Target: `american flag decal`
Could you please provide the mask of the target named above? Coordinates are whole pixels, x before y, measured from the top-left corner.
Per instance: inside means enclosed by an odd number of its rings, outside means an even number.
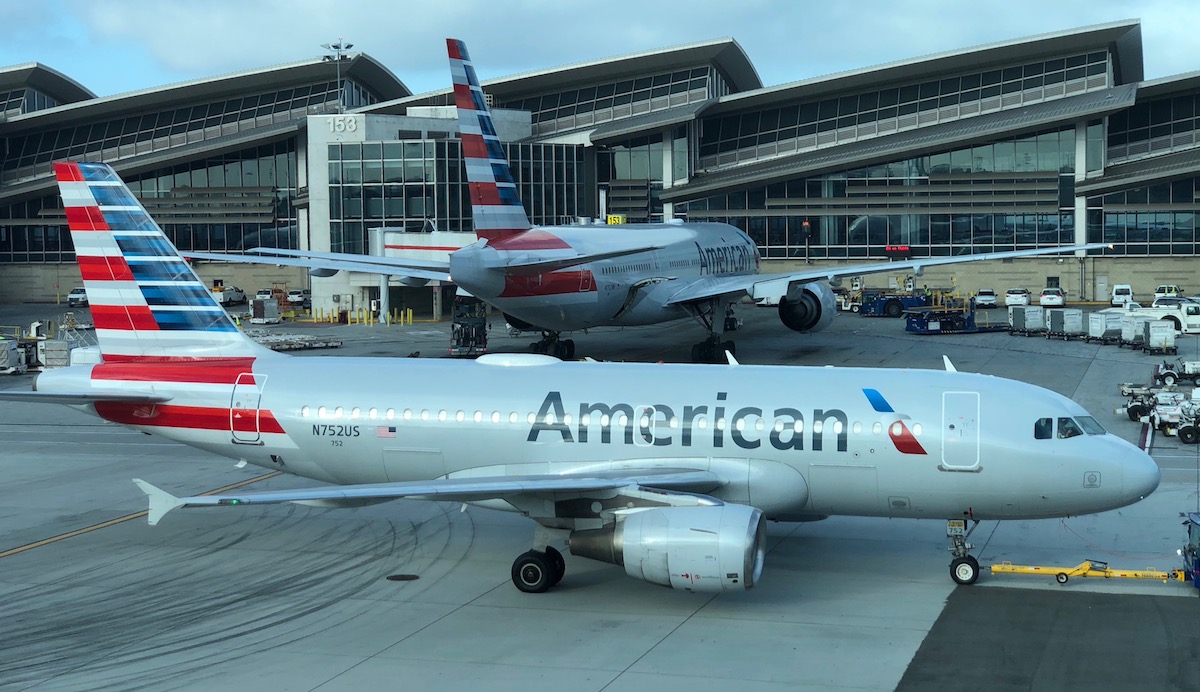
[[[378,426],[376,429],[376,434],[377,438],[396,438],[396,426]]]

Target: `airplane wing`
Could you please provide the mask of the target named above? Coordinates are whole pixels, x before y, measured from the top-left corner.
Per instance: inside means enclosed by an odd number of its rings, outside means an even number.
[[[756,300],[786,295],[790,284],[818,281],[831,281],[839,278],[885,272],[910,271],[919,276],[925,267],[971,262],[1028,257],[1086,250],[1111,248],[1110,244],[1094,243],[1093,244],[943,257],[934,257],[853,265],[816,268],[799,271],[725,277],[706,277],[683,286],[666,301],[667,305],[687,304],[724,295],[745,294]]]
[[[241,263],[305,267],[311,269],[339,270],[356,271],[397,276],[406,276],[423,279],[450,281],[448,264],[428,261],[429,266],[415,266],[414,263],[424,261],[339,253],[312,253],[320,256],[239,255],[188,251],[179,253],[186,258]]]
[[[2,390],[0,394],[0,400],[5,400],[32,403],[51,403],[73,405],[80,405],[101,402],[113,402],[143,404],[161,403],[170,401],[173,397],[153,394],[142,394],[126,391],[114,391],[110,392],[92,391],[76,393],[60,392],[14,391]]]
[[[232,506],[255,504],[274,504],[287,502],[323,506],[356,505],[402,498],[431,499],[462,502],[525,494],[586,493],[618,489],[638,485],[656,489],[707,493],[724,483],[716,474],[706,471],[679,469],[649,469],[641,471],[624,471],[614,474],[590,474],[585,476],[539,475],[486,478],[443,479],[426,481],[349,485],[222,495],[208,495],[177,497],[141,479],[132,481],[149,497],[148,524],[155,525],[167,513],[179,507]]]

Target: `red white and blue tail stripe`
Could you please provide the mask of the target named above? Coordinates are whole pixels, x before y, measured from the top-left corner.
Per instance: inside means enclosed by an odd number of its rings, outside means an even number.
[[[272,353],[244,336],[111,167],[104,163],[54,163],[56,175],[104,362],[173,360],[177,361],[256,356]]]
[[[453,89],[459,116],[459,125],[472,205],[474,225],[477,237],[490,240],[503,239],[525,231],[531,226],[519,196],[475,71],[463,42],[455,39],[446,39],[453,82]]]

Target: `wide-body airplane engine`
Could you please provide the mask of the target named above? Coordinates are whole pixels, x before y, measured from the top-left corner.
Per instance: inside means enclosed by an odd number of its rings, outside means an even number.
[[[631,513],[613,525],[604,528],[576,531],[569,536],[571,554],[624,566],[628,576],[668,587],[697,592],[718,592],[751,589],[761,576],[765,553],[766,529],[763,513],[759,509],[744,505],[727,504],[719,506],[655,508]]]
[[[784,325],[790,329],[800,332],[821,330],[829,325],[836,313],[837,307],[837,299],[831,287],[826,282],[809,282],[790,287],[787,295],[780,299],[778,310],[780,318]]]
[[[402,285],[408,287],[415,287],[417,288],[426,286],[431,280],[427,278],[421,278],[409,276],[401,276],[396,280]]]

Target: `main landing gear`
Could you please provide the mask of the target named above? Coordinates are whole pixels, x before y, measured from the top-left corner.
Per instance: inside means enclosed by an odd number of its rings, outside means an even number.
[[[966,529],[967,519],[947,520],[947,535],[953,557],[950,567],[951,578],[959,585],[968,585],[975,583],[979,576],[980,566],[976,558],[968,553],[974,546],[966,541],[980,523],[978,519],[973,519],[970,529]]]
[[[514,585],[521,591],[527,593],[543,593],[560,582],[565,573],[565,561],[561,553],[553,547],[547,546],[544,552],[531,550],[517,557],[512,566],[511,574]]]
[[[736,344],[731,340],[722,340],[723,332],[736,330],[741,324],[734,313],[732,304],[728,301],[712,300],[703,308],[697,308],[692,314],[705,328],[710,335],[705,340],[692,346],[691,357],[693,363],[703,363],[724,364],[728,362],[725,352],[736,355]],[[716,317],[723,314],[723,318]]]
[[[562,360],[572,360],[575,355],[575,342],[571,339],[559,339],[560,333],[556,331],[542,331],[543,339],[530,343],[530,352],[551,355]]]

